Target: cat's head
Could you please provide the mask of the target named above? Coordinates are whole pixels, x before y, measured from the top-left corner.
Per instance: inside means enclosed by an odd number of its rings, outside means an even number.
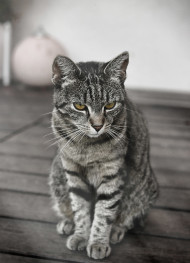
[[[56,57],[53,64],[53,72],[52,81],[55,87],[54,92],[54,116],[60,121],[59,125],[63,125],[63,130],[68,124],[68,131],[71,130],[71,126],[75,127],[84,134],[84,133],[89,137],[97,137],[107,132],[108,133],[112,126],[116,125],[120,117],[124,110],[125,94],[124,82],[126,78],[126,70],[129,60],[129,56],[128,52],[124,52],[112,60],[106,63],[93,62],[79,63],[75,64],[73,61],[66,57],[60,56]]]

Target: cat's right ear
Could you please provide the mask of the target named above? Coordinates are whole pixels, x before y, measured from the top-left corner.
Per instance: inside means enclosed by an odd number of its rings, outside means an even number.
[[[59,86],[63,83],[68,81],[68,82],[73,80],[80,76],[81,72],[80,70],[74,62],[70,59],[67,57],[58,55],[55,59],[52,66],[52,81],[54,85]]]

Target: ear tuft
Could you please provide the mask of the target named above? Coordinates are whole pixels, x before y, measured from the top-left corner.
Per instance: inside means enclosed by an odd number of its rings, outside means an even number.
[[[52,80],[53,84],[58,85],[59,85],[66,80],[71,81],[69,80],[73,80],[79,76],[81,72],[80,73],[80,69],[77,66],[72,60],[67,57],[61,56],[60,55],[55,58],[55,59],[52,66]]]
[[[107,64],[104,69],[104,73],[108,75],[110,78],[115,79],[119,81],[120,81],[124,82],[126,78],[126,71],[129,61],[129,54],[128,52],[124,52],[109,62]]]

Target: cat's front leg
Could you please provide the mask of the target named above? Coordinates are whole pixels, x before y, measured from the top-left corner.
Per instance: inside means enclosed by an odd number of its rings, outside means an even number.
[[[114,222],[117,216],[120,205],[120,200],[122,196],[122,191],[123,183],[117,174],[115,175],[107,176],[103,177],[107,179],[105,179],[97,190],[97,199],[96,201],[94,217],[87,249],[88,256],[97,259],[101,259],[110,255],[111,249],[109,244],[110,240],[110,233]]]
[[[74,223],[75,225],[74,234],[68,237],[67,242],[67,248],[71,250],[82,250],[86,247],[90,232],[91,220],[90,211],[91,207],[91,203],[90,201],[92,197],[87,184],[82,180],[82,176],[77,168],[78,167],[72,166],[72,168],[69,164],[69,168],[65,168],[65,172],[69,191],[69,195],[71,200],[71,207],[74,214]]]

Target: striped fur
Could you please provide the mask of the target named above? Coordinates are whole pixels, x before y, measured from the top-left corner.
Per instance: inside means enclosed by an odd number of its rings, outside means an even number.
[[[110,243],[117,243],[122,240],[126,231],[132,228],[136,219],[142,219],[157,196],[158,188],[149,159],[149,137],[145,121],[141,113],[129,99],[124,88],[125,73],[128,62],[128,53],[125,52],[108,63],[89,62],[76,64],[66,57],[56,57],[53,66],[53,82],[55,86],[54,99],[54,109],[52,115],[52,127],[57,139],[58,153],[53,162],[50,177],[50,185],[54,206],[61,220],[57,226],[58,233],[68,234],[67,247],[72,250],[81,250],[86,248],[88,256],[98,260],[107,256],[111,253]],[[85,110],[79,111],[74,106],[74,102],[86,105]],[[115,101],[115,107],[107,111],[105,105]],[[101,127],[99,132],[93,127]]]

